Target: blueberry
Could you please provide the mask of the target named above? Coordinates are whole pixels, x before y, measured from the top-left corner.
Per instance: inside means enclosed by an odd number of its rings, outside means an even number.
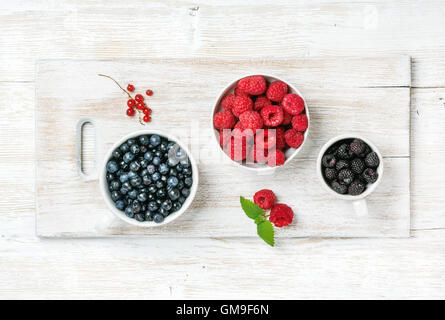
[[[179,210],[182,206],[182,204],[178,202],[174,202],[172,206],[171,212],[175,212]]]
[[[182,196],[181,196],[178,201],[182,204],[186,201],[186,198]]]
[[[193,183],[193,179],[190,177],[186,177],[184,180],[185,185],[189,187],[191,187]]]
[[[153,158],[153,154],[151,152],[147,151],[144,155],[144,159],[145,159],[150,162],[151,162]]]
[[[167,164],[166,163],[162,163],[159,165],[159,169],[158,169],[161,174],[167,174],[169,172],[169,168]]]
[[[170,186],[174,187],[178,185],[179,181],[177,177],[173,176],[170,176],[167,181],[167,185]]]
[[[165,208],[160,208],[158,211],[158,213],[162,214],[165,218],[166,217],[169,215],[169,211],[164,209]]]
[[[159,223],[163,222],[164,218],[165,217],[161,214],[159,213],[155,213],[157,214],[154,214],[153,219],[155,223]]]
[[[140,147],[136,144],[135,144],[131,146],[130,149],[131,152],[136,155],[137,153],[138,155],[140,151]]]
[[[121,193],[117,191],[112,191],[110,194],[112,201],[115,202],[121,198]]]
[[[149,165],[148,167],[147,165],[147,170],[149,174],[154,174],[156,171],[156,169],[154,165]]]
[[[143,135],[138,138],[140,139],[138,139],[140,144],[144,146],[147,146],[149,144],[149,140],[148,136],[144,135]]]
[[[153,221],[153,214],[150,212],[146,212],[145,215],[145,220],[148,221]]]
[[[176,166],[176,170],[179,172],[182,172],[183,168],[181,164],[179,164]]]
[[[137,200],[141,202],[145,202],[147,199],[147,194],[145,193],[139,193],[137,197]]]
[[[138,201],[134,201],[132,204],[132,209],[134,213],[139,213],[141,210],[141,205]]]
[[[126,170],[128,167],[128,163],[126,163],[123,159],[119,164],[120,168],[124,170]]]
[[[123,159],[124,162],[127,163],[131,162],[134,158],[134,154],[130,152],[128,152],[124,154]]]
[[[187,188],[183,188],[181,191],[181,192],[184,197],[188,197],[190,193],[190,190]]]
[[[138,177],[134,177],[136,178],[132,178],[130,181],[130,183],[133,187],[137,187],[140,186],[142,182],[142,178]]]
[[[170,211],[172,207],[172,201],[167,199],[167,201],[166,199],[163,203],[162,201],[161,208],[163,208],[165,210]]]
[[[169,157],[167,161],[168,166],[173,167],[175,167],[179,162],[178,160],[173,157]]]
[[[110,181],[115,179],[115,175],[111,173],[107,172],[106,177],[107,181]]]
[[[134,217],[134,213],[132,207],[133,206],[129,206],[125,208],[125,215],[129,217],[129,218],[133,218]]]
[[[157,188],[153,185],[150,185],[148,188],[148,192],[151,194],[153,194],[157,192]]]
[[[140,176],[142,177],[146,175],[149,175],[149,173],[146,167],[145,169],[144,169],[140,172]]]
[[[118,180],[114,180],[110,182],[110,185],[111,191],[117,191],[119,188],[120,190],[121,184]]]
[[[117,202],[116,200],[115,207],[119,210],[123,210],[125,206],[125,202],[122,200],[118,200]]]
[[[161,177],[160,173],[159,172],[155,172],[151,177],[154,182],[158,181]]]
[[[164,152],[168,150],[168,143],[167,141],[163,141],[160,145],[159,147],[161,151],[165,151]]]
[[[130,149],[129,145],[127,143],[123,143],[119,148],[122,153],[125,153],[129,151]]]
[[[159,145],[161,143],[161,139],[159,135],[152,135],[150,138],[150,144],[155,147]]]
[[[190,176],[192,174],[192,170],[189,168],[184,168],[182,172],[185,176]]]
[[[161,151],[159,150],[157,150],[154,152],[154,156],[157,157],[161,158],[163,155]]]
[[[190,166],[190,162],[188,156],[187,158],[180,161],[180,165],[181,164],[183,168],[189,168]]]
[[[136,140],[132,138],[132,139],[127,140],[126,142],[130,147],[135,144],[136,144]]]
[[[132,179],[138,176],[136,172],[131,171],[127,173],[129,179]]]
[[[145,215],[143,213],[139,213],[135,215],[135,219],[140,222],[143,222],[145,219]]]
[[[128,181],[129,177],[128,174],[124,174],[120,176],[119,179],[121,183],[126,183],[124,182]]]
[[[117,150],[114,150],[112,153],[112,157],[116,159],[119,159],[121,157],[121,153]]]
[[[142,180],[144,185],[148,185],[147,186],[151,184],[152,182],[149,176],[148,175],[144,175],[143,177],[142,175]]]
[[[123,183],[122,184],[122,188],[124,188],[128,190],[129,191],[132,189],[131,184],[127,181]]]
[[[144,154],[148,151],[147,147],[142,145],[141,147],[140,145],[140,151],[143,155]]]
[[[118,169],[118,164],[114,161],[110,161],[108,162],[106,167],[108,172],[113,173],[117,172],[119,168]]]
[[[160,180],[156,182],[155,186],[159,189],[163,188],[164,186],[164,182]]]
[[[171,168],[169,172],[169,175],[172,176],[176,176],[177,174],[177,173],[176,169],[172,168]]]
[[[155,156],[152,161],[153,165],[158,166],[160,165],[161,161],[161,159],[157,156]]]
[[[139,163],[142,168],[146,168],[149,164],[149,162],[147,160],[143,159],[139,161]]]
[[[177,186],[178,189],[180,190],[184,188],[184,182],[181,180],[180,180]]]
[[[131,162],[130,166],[130,170],[134,172],[137,172],[141,167],[139,163],[140,162],[134,161],[132,162]]]
[[[122,186],[120,190],[119,190],[122,195],[126,195],[127,194],[129,190],[123,187]]]
[[[175,146],[176,143],[174,142],[170,142],[172,141],[168,142],[167,149],[168,150],[169,150],[174,146]]]
[[[137,198],[138,193],[136,189],[134,189],[128,192],[128,197],[134,200],[135,199]]]
[[[154,201],[150,201],[147,206],[148,211],[153,212],[157,210],[158,210],[158,206],[156,202]]]
[[[158,189],[157,194],[156,192],[156,196],[160,199],[162,199],[166,197],[167,193],[165,190],[166,189]]]
[[[148,195],[148,201],[152,201],[156,200],[156,198],[154,194],[150,193]]]
[[[171,200],[173,201],[177,200],[180,196],[180,193],[178,189],[174,188],[172,188],[172,189],[168,191],[168,195]]]

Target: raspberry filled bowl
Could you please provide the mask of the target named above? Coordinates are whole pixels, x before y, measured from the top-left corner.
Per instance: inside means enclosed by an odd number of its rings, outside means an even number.
[[[110,210],[118,217],[128,223],[139,226],[148,227],[160,226],[169,223],[185,212],[192,202],[196,194],[198,185],[198,170],[197,165],[187,147],[174,137],[154,130],[143,130],[127,135],[112,146],[105,156],[102,170],[100,174],[100,186],[103,197]]]
[[[299,91],[287,81],[268,75],[250,75],[236,80],[229,84],[222,92],[217,99],[212,112],[212,125],[216,142],[225,155],[238,165],[244,168],[252,170],[268,170],[275,167],[283,166],[294,158],[302,148],[308,136],[310,123],[309,112],[306,102]]]

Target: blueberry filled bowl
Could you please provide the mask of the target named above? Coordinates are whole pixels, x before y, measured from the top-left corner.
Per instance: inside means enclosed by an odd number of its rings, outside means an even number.
[[[100,188],[105,201],[112,212],[121,219],[133,225],[148,227],[163,225],[172,221],[185,212],[192,202],[197,190],[198,182],[198,172],[197,165],[186,146],[170,135],[153,130],[143,130],[125,136],[112,147],[105,156],[103,167],[100,177]]]

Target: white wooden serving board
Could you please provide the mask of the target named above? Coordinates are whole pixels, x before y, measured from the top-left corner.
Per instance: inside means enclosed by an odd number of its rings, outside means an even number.
[[[147,235],[167,237],[257,237],[255,225],[243,213],[239,204],[239,195],[251,198],[258,189],[267,188],[274,190],[280,202],[288,203],[295,211],[295,224],[277,231],[277,237],[408,237],[410,228],[410,89],[411,81],[410,58],[406,56],[386,56],[382,57],[256,59],[228,60],[202,58],[188,59],[115,60],[103,61],[55,60],[39,61],[36,72],[36,169],[37,235],[45,237],[93,237],[123,235]],[[127,133],[145,128],[159,129],[173,134],[188,143],[199,165],[200,182],[197,195],[191,208],[182,216],[167,226],[147,229],[116,223],[104,227],[103,222],[110,214],[101,196],[97,178],[83,180],[79,175],[76,154],[76,126],[84,117],[94,120],[97,166],[102,164],[104,154],[113,143]],[[216,97],[227,84],[243,75],[260,73],[274,75],[294,84],[305,96],[311,115],[311,131],[305,147],[288,166],[279,168],[271,175],[259,175],[239,169],[223,157],[212,140],[211,113]],[[346,132],[356,132],[367,137],[377,145],[385,158],[385,171],[382,183],[368,199],[369,217],[361,218],[354,216],[351,203],[335,199],[324,191],[317,180],[315,162],[319,148],[331,137]],[[134,118],[125,117],[126,96],[111,80],[99,77],[98,73],[110,75],[122,84],[132,83],[143,93],[148,87],[155,92],[148,102],[153,110],[153,121],[143,128]]]

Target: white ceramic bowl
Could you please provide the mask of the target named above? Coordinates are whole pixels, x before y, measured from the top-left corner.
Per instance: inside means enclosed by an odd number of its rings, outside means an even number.
[[[219,141],[219,130],[214,129],[213,118],[216,113],[222,110],[221,105],[222,99],[228,94],[233,93],[233,92],[237,85],[239,80],[252,75],[252,74],[243,76],[227,85],[222,91],[217,98],[212,111],[210,125],[214,132],[214,140],[218,147],[224,155],[226,157],[233,163],[239,167],[249,170],[259,172],[264,172],[276,169],[277,168],[283,167],[288,163],[300,152],[308,138],[310,126],[310,118],[308,106],[303,96],[298,89],[293,86],[290,82],[282,78],[274,77],[276,76],[262,74],[258,73],[257,75],[262,75],[266,80],[269,83],[280,80],[287,84],[289,89],[288,93],[294,93],[298,95],[303,99],[305,106],[305,113],[308,119],[308,127],[304,134],[304,140],[298,149],[290,148],[285,153],[286,160],[282,166],[270,167],[266,164],[254,163],[246,163],[239,161],[233,161],[224,151],[221,147]]]
[[[367,214],[367,207],[365,199],[368,196],[375,190],[380,183],[382,179],[384,170],[384,165],[383,158],[381,154],[376,145],[366,138],[360,135],[351,133],[337,136],[329,140],[321,149],[318,156],[316,164],[317,168],[317,174],[322,185],[326,191],[336,198],[344,200],[353,201],[354,208],[357,214],[358,215],[362,216]],[[353,139],[356,138],[363,140],[378,156],[380,163],[377,169],[378,177],[377,181],[374,183],[366,185],[366,189],[362,194],[355,196],[343,194],[340,194],[331,189],[327,182],[325,180],[323,176],[322,169],[322,158],[327,150],[333,145],[341,140],[348,139]]]
[[[167,224],[181,216],[188,208],[191,204],[196,194],[199,182],[198,177],[198,167],[192,155],[186,146],[175,137],[165,133],[155,130],[141,130],[136,132],[126,135],[114,144],[105,155],[99,178],[100,188],[105,202],[112,213],[122,220],[130,224],[143,227],[155,227]],[[128,139],[137,137],[141,135],[151,135],[156,134],[169,140],[175,142],[186,152],[191,164],[193,183],[190,190],[190,194],[182,206],[181,209],[167,216],[162,223],[156,223],[152,221],[146,221],[140,222],[135,219],[127,217],[124,212],[117,209],[111,199],[106,178],[106,172],[107,174],[106,165],[111,158],[112,152]]]

